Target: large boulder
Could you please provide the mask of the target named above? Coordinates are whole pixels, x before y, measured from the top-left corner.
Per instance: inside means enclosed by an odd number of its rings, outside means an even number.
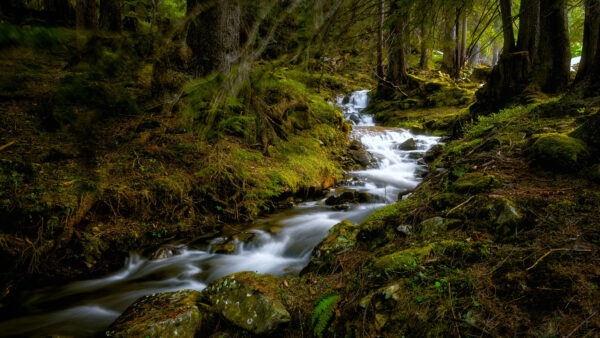
[[[338,205],[348,203],[366,203],[371,201],[371,195],[365,192],[356,191],[352,190],[345,190],[337,191],[326,199],[325,204],[328,205]]]
[[[570,137],[565,135],[552,133],[544,135],[538,138],[533,145],[533,151],[534,161],[540,165],[551,170],[566,171],[571,171],[578,170],[589,156],[589,153],[585,142],[579,139]]]
[[[252,272],[239,272],[219,279],[210,284],[203,292],[209,303],[231,323],[254,334],[260,335],[272,333],[282,324],[287,323],[291,320],[291,316],[271,286],[280,287],[281,280],[274,276],[268,275],[258,275]]]
[[[349,153],[354,162],[364,167],[366,167],[373,162],[373,157],[370,153],[363,149],[358,149],[360,150],[350,150]]]
[[[416,143],[414,139],[413,138],[409,138],[409,139],[399,144],[398,148],[399,150],[408,151],[415,150],[416,148]]]
[[[216,313],[207,305],[200,302],[202,296],[200,292],[192,290],[183,290],[175,292],[155,294],[141,298],[128,308],[115,321],[107,330],[106,335],[113,337],[193,337],[211,332],[216,322]]]

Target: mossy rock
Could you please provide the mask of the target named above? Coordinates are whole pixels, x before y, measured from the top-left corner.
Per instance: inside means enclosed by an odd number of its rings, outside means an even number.
[[[538,138],[533,145],[533,151],[534,161],[540,165],[551,170],[566,171],[574,171],[580,168],[589,156],[588,148],[585,143],[579,139],[560,134],[547,134]]]
[[[291,316],[281,301],[278,295],[274,292],[280,284],[281,280],[275,276],[267,275],[258,275],[252,272],[239,272],[214,281],[202,293],[217,311],[231,323],[254,334],[260,335],[272,333],[282,324],[290,322]]]
[[[201,293],[193,290],[183,290],[178,292],[161,293],[143,297],[130,306],[107,330],[106,335],[113,337],[194,337],[211,332],[216,322],[216,314],[208,305],[200,303]]]
[[[328,235],[313,251],[311,258],[311,263],[320,264],[327,264],[335,261],[335,254],[344,249],[354,246],[356,243],[356,238],[359,231],[360,227],[349,221],[345,220],[337,224],[329,230]]]
[[[427,237],[431,237],[442,233],[447,230],[448,224],[448,220],[441,217],[435,217],[424,220],[420,223],[421,235]]]
[[[486,191],[492,189],[498,185],[498,181],[493,175],[489,175],[481,173],[469,173],[464,175],[452,184],[451,189],[456,192],[461,193],[469,193],[474,194]]]
[[[600,151],[600,139],[598,136],[598,132],[600,129],[600,113],[596,113],[591,115],[584,119],[584,122],[581,126],[568,135],[571,137],[583,140],[586,143],[590,146],[595,148],[595,150]]]
[[[477,262],[485,258],[490,254],[486,244],[482,242],[473,242],[469,243],[451,240],[445,240],[443,241],[435,242],[421,246],[403,250],[377,258],[373,262],[373,267],[376,271],[400,273],[413,271],[426,262],[428,258],[436,257],[450,259],[455,264],[461,265],[461,264]]]
[[[461,203],[465,199],[459,194],[449,192],[445,192],[435,196],[431,198],[431,202],[433,206],[436,210],[444,210],[455,206]]]

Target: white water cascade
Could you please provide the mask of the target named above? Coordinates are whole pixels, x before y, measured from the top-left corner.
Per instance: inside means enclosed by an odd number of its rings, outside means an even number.
[[[372,212],[396,200],[399,192],[413,189],[419,182],[417,172],[425,169],[417,162],[428,149],[439,141],[437,137],[413,134],[403,129],[376,126],[372,115],[362,114],[369,101],[368,90],[362,90],[338,99],[338,104],[342,109],[346,119],[355,125],[351,136],[362,143],[367,151],[373,155],[374,161],[368,168],[348,173],[350,177],[341,188],[361,191],[373,196],[370,203],[353,204],[344,210],[339,210],[320,201],[303,202],[294,208],[258,221],[252,232],[256,236],[247,243],[234,240],[235,250],[232,254],[217,254],[212,251],[212,246],[225,239],[218,238],[205,245],[193,245],[189,243],[176,243],[171,245],[175,254],[167,258],[152,260],[137,253],[132,253],[121,270],[99,279],[75,282],[66,285],[31,291],[24,294],[20,308],[12,312],[16,317],[0,323],[0,336],[34,336],[61,335],[88,336],[100,333],[123,311],[138,298],[148,294],[186,289],[202,290],[209,282],[231,273],[242,271],[253,271],[278,275],[295,274],[308,264],[312,250],[325,236],[332,226],[343,220],[360,222]],[[399,145],[411,138],[415,141],[416,150],[400,150]]]

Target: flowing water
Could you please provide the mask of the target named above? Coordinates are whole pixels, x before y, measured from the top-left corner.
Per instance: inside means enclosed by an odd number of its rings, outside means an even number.
[[[362,113],[370,101],[366,89],[338,99],[338,103],[347,119],[355,125],[351,136],[362,143],[367,151],[373,155],[373,162],[367,169],[348,173],[348,180],[336,190],[354,190],[371,194],[370,203],[344,205],[343,209],[325,205],[324,200],[302,203],[291,209],[259,221],[251,232],[255,236],[248,242],[233,240],[235,251],[231,254],[216,254],[212,249],[225,239],[218,238],[204,245],[195,245],[191,243],[174,243],[169,248],[173,254],[161,259],[151,259],[132,252],[121,270],[99,279],[75,282],[61,287],[52,287],[28,292],[18,309],[11,310],[17,317],[0,323],[0,336],[42,336],[56,334],[79,336],[87,336],[100,333],[123,311],[138,298],[148,294],[186,289],[202,290],[209,282],[228,274],[241,271],[254,271],[282,276],[297,273],[308,264],[312,250],[326,235],[330,227],[343,220],[359,222],[375,210],[396,201],[399,192],[410,190],[418,184],[418,172],[425,169],[417,162],[428,149],[439,141],[437,137],[413,134],[403,129],[376,127],[372,116]],[[413,150],[400,150],[399,145],[410,138],[414,139],[417,147]]]

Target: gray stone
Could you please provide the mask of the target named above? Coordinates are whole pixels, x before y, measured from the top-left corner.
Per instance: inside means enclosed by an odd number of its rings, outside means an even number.
[[[398,146],[398,149],[401,150],[408,151],[417,149],[416,148],[416,144],[413,138],[409,138],[409,139],[405,141]]]
[[[433,217],[422,221],[420,225],[421,229],[421,234],[424,236],[433,236],[441,233],[447,230],[447,220],[441,217]]]

